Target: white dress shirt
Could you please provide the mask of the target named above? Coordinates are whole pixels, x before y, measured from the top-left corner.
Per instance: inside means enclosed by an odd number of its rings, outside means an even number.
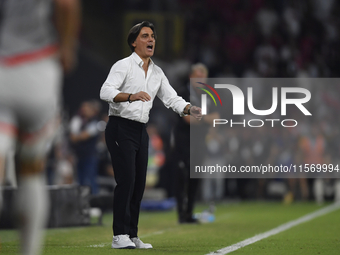
[[[134,51],[130,56],[115,63],[112,67],[109,74],[100,91],[100,98],[108,102],[109,104],[109,116],[118,116],[143,123],[147,123],[149,119],[149,113],[152,107],[153,101],[156,96],[162,101],[167,108],[171,107],[176,112],[181,116],[184,116],[183,111],[188,103],[182,97],[178,96],[175,90],[173,89],[161,68],[154,64],[151,59],[146,76],[143,67],[143,61]],[[150,95],[151,100],[146,102],[139,101],[127,102],[114,102],[113,100],[120,92],[134,94],[141,91],[144,91]]]

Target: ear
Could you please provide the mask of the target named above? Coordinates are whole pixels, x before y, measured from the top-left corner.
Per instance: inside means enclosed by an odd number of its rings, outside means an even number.
[[[131,45],[134,47],[136,47],[136,41],[134,41]]]

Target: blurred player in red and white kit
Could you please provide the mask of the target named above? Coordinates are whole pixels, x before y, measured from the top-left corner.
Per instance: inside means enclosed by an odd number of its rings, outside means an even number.
[[[58,117],[58,107],[63,71],[68,72],[74,68],[78,33],[80,21],[80,0],[0,0],[0,185],[3,181],[5,157],[8,150],[15,144],[18,159],[19,179],[19,186],[18,195],[15,203],[21,232],[21,246],[22,254],[39,254],[42,241],[43,229],[47,217],[48,203],[48,198],[44,188],[45,182],[43,177],[44,163],[48,147],[52,140]]]

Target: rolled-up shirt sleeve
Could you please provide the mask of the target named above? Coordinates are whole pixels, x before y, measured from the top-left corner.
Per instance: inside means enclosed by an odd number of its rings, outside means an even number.
[[[119,89],[123,84],[127,73],[128,67],[126,63],[122,61],[117,61],[112,67],[108,76],[106,80],[102,86],[100,92],[100,98],[105,101],[111,103],[109,102],[113,102],[113,99],[121,92]]]
[[[170,84],[166,76],[162,72],[161,83],[161,84],[157,94],[157,96],[163,103],[167,108],[171,108],[177,113],[181,116],[182,116],[186,115],[183,113],[184,109],[189,103],[185,101],[182,97],[178,96],[176,92]]]

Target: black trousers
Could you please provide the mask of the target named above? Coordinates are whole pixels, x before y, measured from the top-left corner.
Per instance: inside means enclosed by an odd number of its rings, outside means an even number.
[[[190,141],[190,129],[181,129],[179,128],[175,130],[175,140],[176,148],[175,146],[174,156],[176,163],[176,191],[177,209],[179,221],[184,221],[192,219],[195,202],[200,180],[195,178],[190,178],[190,167],[194,167],[196,165],[201,165],[204,158],[205,152],[204,140],[194,140]],[[192,157],[190,157],[190,153],[192,153]],[[192,162],[190,162],[190,158],[192,158]],[[198,135],[193,137],[199,137]],[[193,163],[192,165],[189,163]]]
[[[199,183],[199,179],[190,178],[190,158],[183,159],[181,156],[177,156],[176,177],[177,177],[176,184],[176,190],[177,210],[179,221],[184,221],[193,218],[193,212]]]
[[[138,223],[140,208],[140,204],[144,193],[148,159],[148,150],[149,138],[146,129],[146,124],[119,117],[110,116],[105,132],[106,143],[111,157],[115,178],[117,185],[114,190],[113,213],[114,211],[113,222],[113,231],[114,235],[128,234],[130,238],[137,237],[138,227]]]

